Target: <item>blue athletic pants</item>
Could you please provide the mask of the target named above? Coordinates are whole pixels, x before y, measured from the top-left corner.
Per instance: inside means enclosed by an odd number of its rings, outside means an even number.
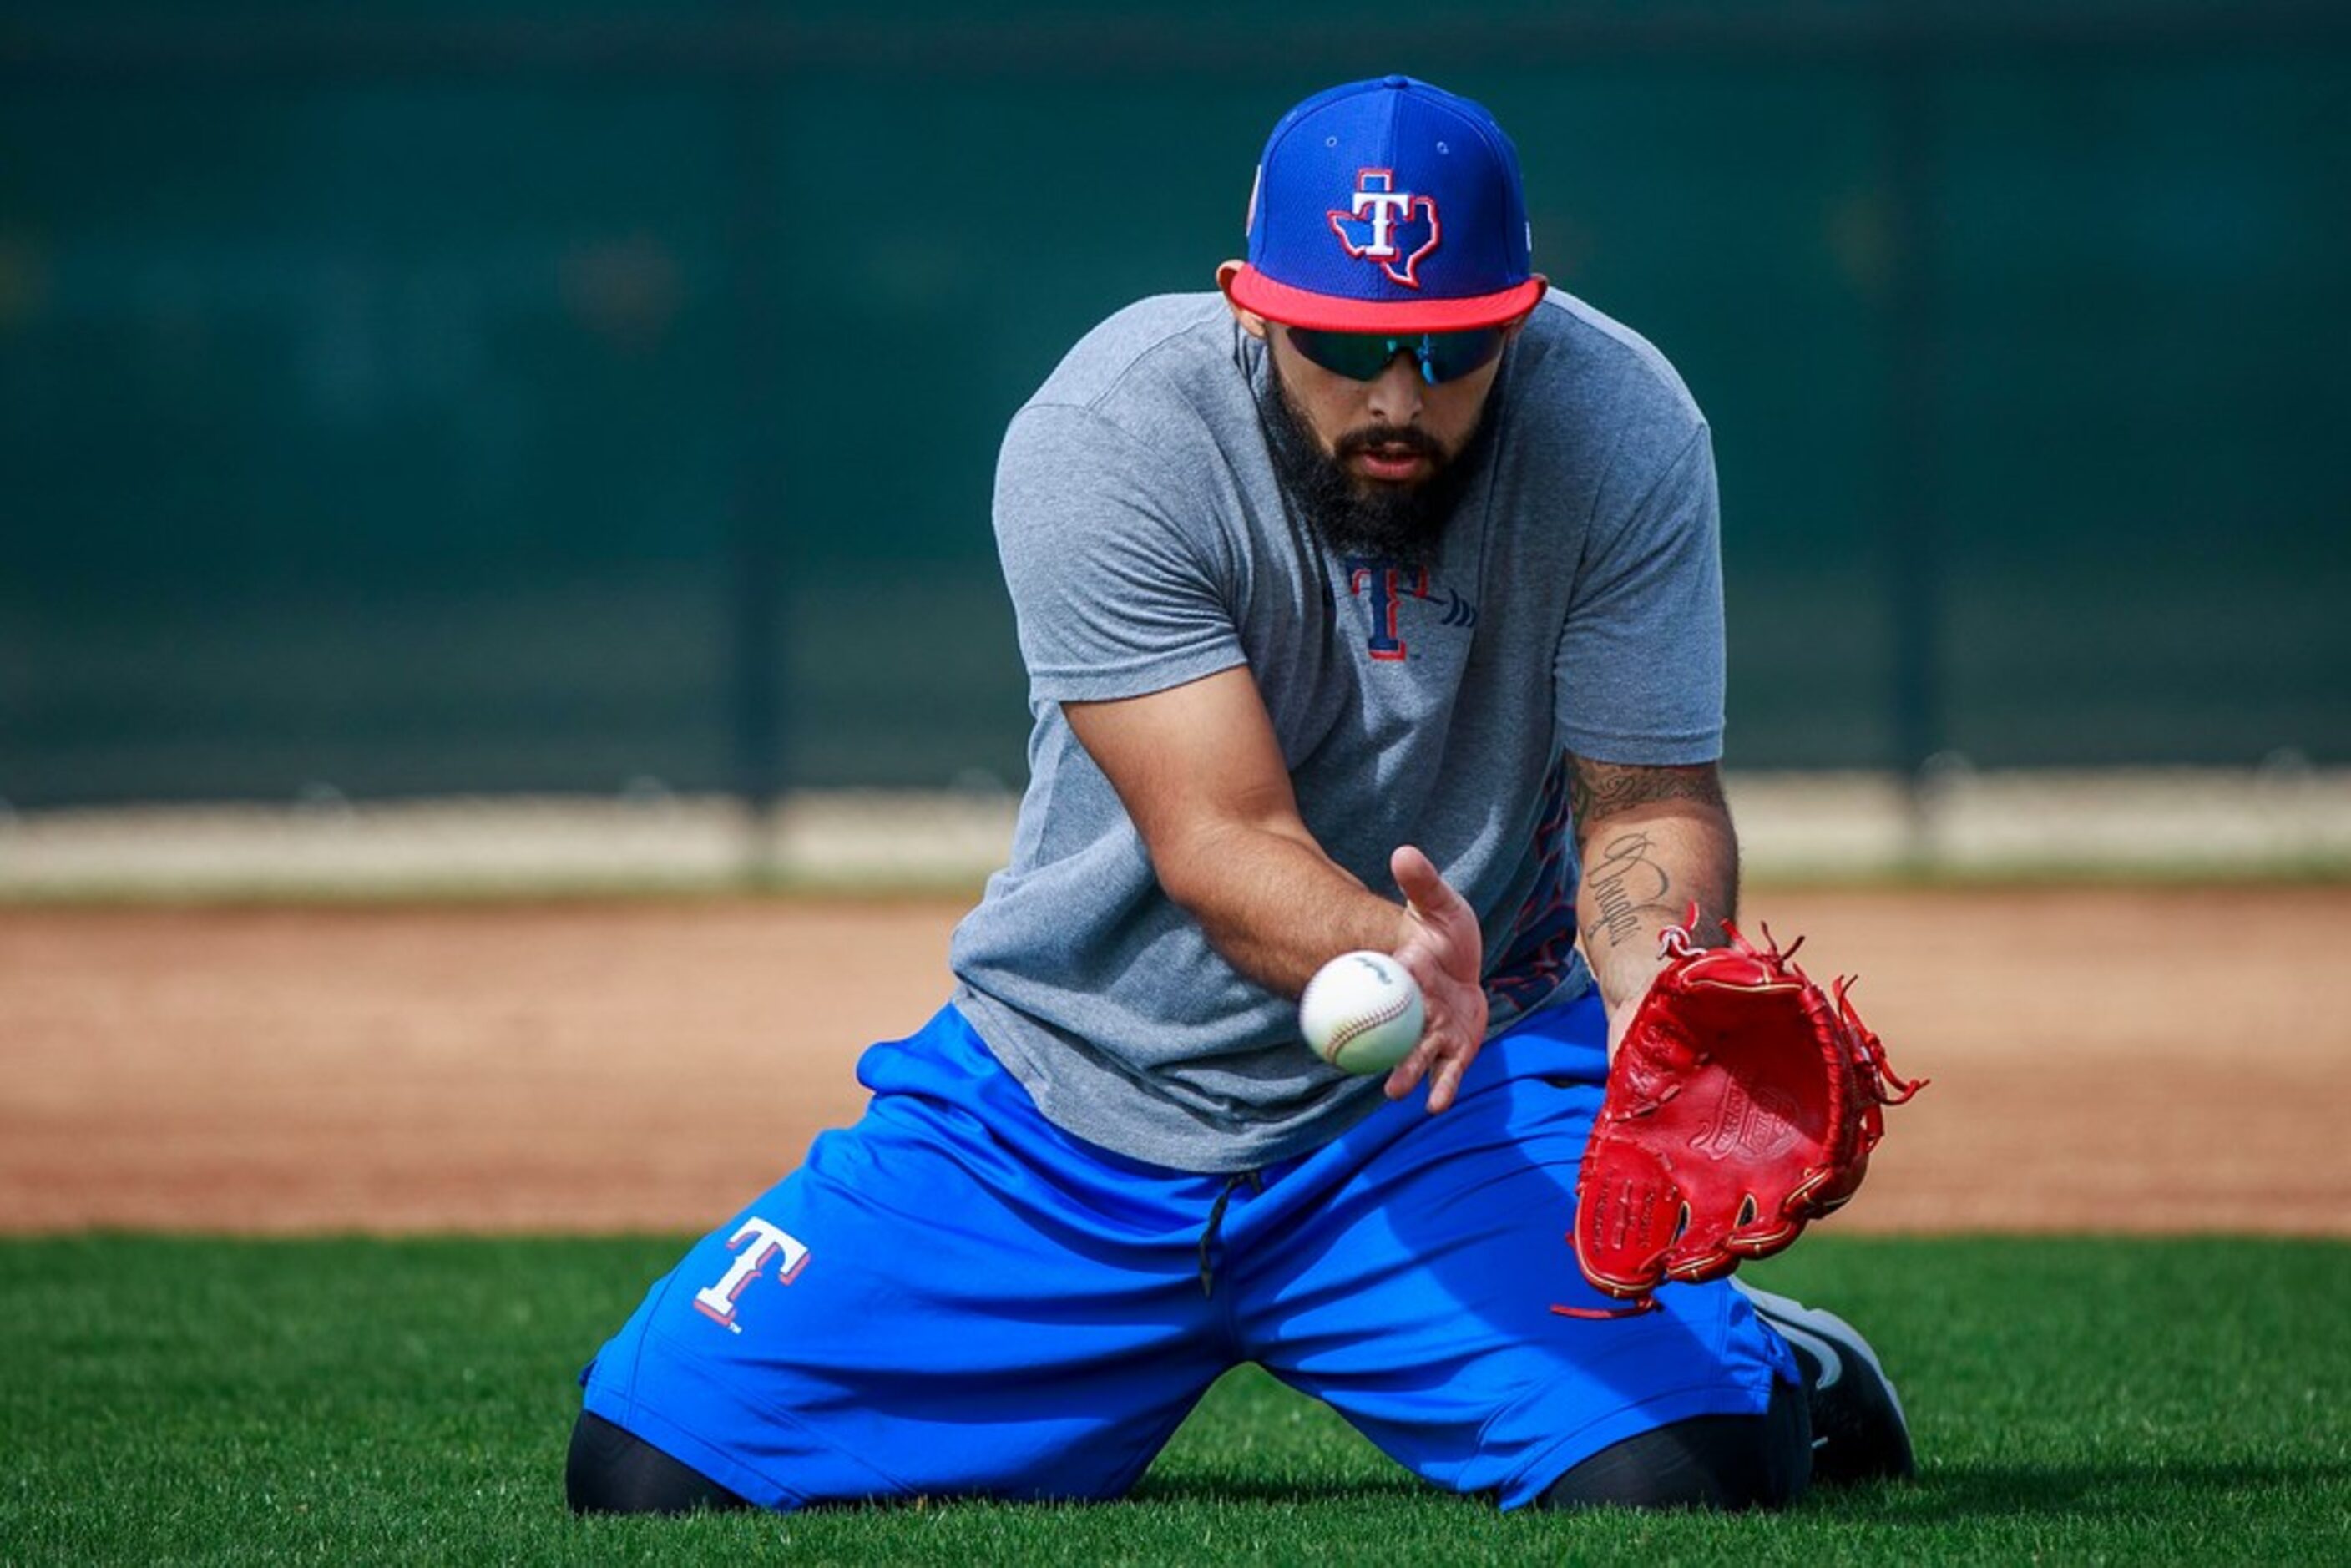
[[[1249,1360],[1332,1406],[1383,1450],[1434,1485],[1523,1505],[1579,1460],[1640,1431],[1695,1416],[1761,1414],[1775,1380],[1798,1381],[1792,1354],[1726,1283],[1667,1288],[1658,1312],[1600,1322],[1556,1315],[1552,1304],[1606,1305],[1580,1278],[1567,1239],[1576,1171],[1604,1077],[1604,1015],[1592,997],[1526,1019],[1485,1046],[1452,1109],[1431,1117],[1418,1095],[1389,1104],[1313,1153],[1238,1177],[1189,1174],[1136,1163],[1052,1126],[951,1006],[909,1040],[873,1046],[857,1070],[873,1097],[858,1124],[818,1138],[805,1165],[693,1248],[583,1373],[586,1406],[755,1504],[785,1510],[817,1500],[939,1496],[1102,1499],[1128,1490],[1217,1375]]]

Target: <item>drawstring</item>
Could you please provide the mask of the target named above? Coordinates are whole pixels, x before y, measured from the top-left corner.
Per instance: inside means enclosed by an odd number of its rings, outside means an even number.
[[[1591,1308],[1552,1304],[1550,1309],[1552,1313],[1575,1319],[1611,1320],[1637,1316],[1658,1309],[1660,1304],[1653,1295],[1644,1295],[1626,1306],[1609,1308]]]
[[[1212,1248],[1218,1239],[1221,1222],[1235,1189],[1245,1183],[1254,1194],[1263,1194],[1263,1182],[1260,1173],[1255,1170],[1247,1170],[1228,1176],[1212,1206],[1199,1243],[1200,1280],[1204,1296],[1213,1298]]]

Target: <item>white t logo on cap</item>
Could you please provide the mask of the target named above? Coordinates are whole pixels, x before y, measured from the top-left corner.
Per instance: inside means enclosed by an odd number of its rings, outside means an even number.
[[[1398,254],[1392,239],[1393,224],[1399,214],[1409,211],[1414,199],[1410,193],[1360,189],[1353,197],[1353,214],[1360,218],[1369,213],[1372,227],[1371,240],[1360,252],[1364,256],[1385,260]]]
[[[1417,264],[1437,246],[1441,231],[1435,198],[1395,190],[1392,169],[1361,169],[1349,211],[1332,210],[1328,214],[1332,230],[1351,256],[1377,262],[1393,281],[1412,287],[1421,287],[1416,274]],[[1427,238],[1407,254],[1397,237],[1397,230],[1423,222],[1427,227]]]

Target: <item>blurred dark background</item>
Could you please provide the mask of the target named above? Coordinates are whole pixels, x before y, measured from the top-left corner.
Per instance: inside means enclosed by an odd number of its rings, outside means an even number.
[[[1521,148],[1540,268],[1660,345],[1713,418],[1725,499],[1733,650],[1730,766],[1911,770],[1947,752],[1991,768],[2351,761],[2351,8],[2336,5],[1129,5],[1117,9],[426,1],[133,7],[11,5],[0,30],[0,797],[20,808],[131,800],[621,790],[631,779],[761,797],[811,785],[935,786],[1023,776],[1024,690],[987,525],[990,466],[1004,421],[1082,330],[1137,296],[1206,287],[1239,234],[1256,152],[1283,108],[1331,81],[1405,69],[1486,101]]]

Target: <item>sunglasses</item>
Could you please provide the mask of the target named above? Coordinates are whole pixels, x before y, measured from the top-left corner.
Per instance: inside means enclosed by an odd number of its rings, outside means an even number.
[[[1377,380],[1399,353],[1412,353],[1426,384],[1438,385],[1476,372],[1499,356],[1509,338],[1506,327],[1404,336],[1316,330],[1284,325],[1283,329],[1294,349],[1311,363],[1359,382]]]

